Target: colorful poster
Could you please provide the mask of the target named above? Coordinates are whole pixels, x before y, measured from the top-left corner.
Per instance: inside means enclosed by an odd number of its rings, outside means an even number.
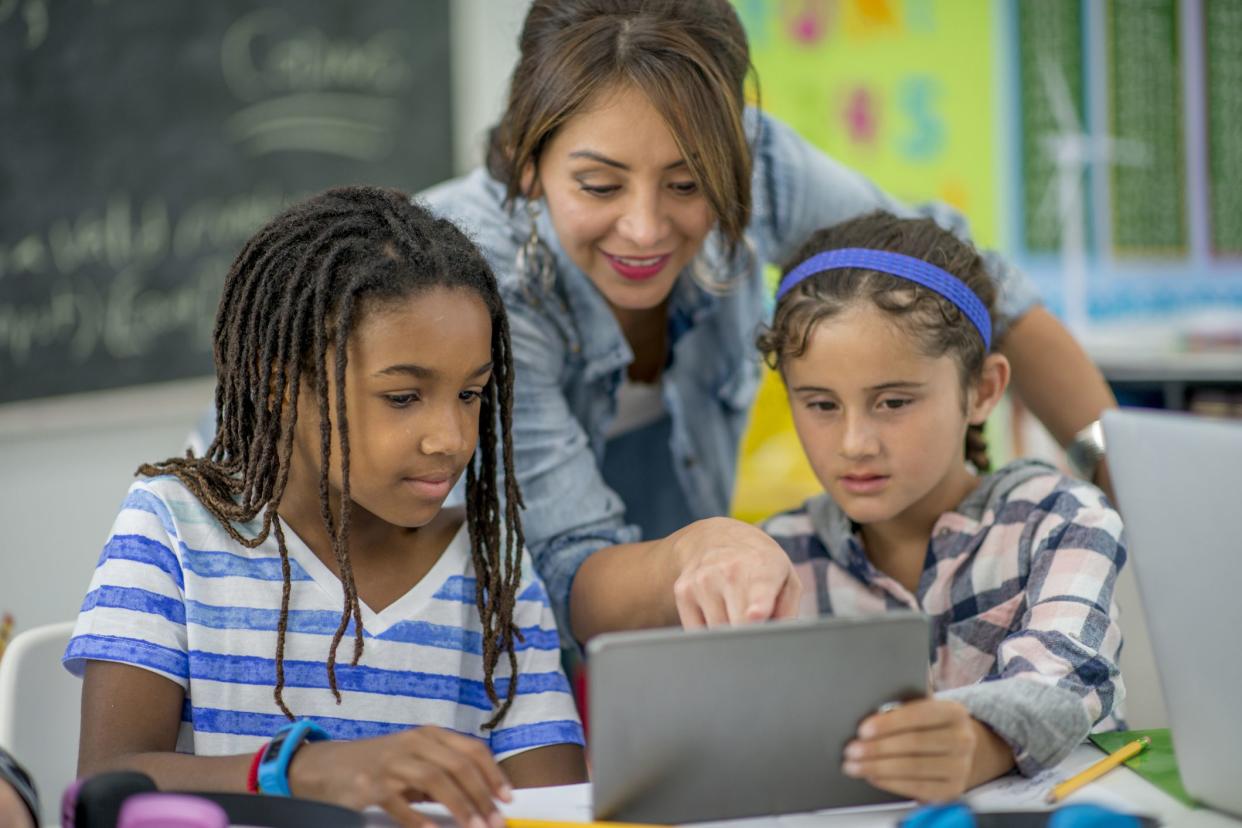
[[[734,0],[749,35],[762,108],[789,124],[838,161],[863,173],[888,192],[910,203],[939,199],[960,209],[968,216],[975,238],[986,246],[997,243],[998,224],[996,215],[992,3],[955,0]]]

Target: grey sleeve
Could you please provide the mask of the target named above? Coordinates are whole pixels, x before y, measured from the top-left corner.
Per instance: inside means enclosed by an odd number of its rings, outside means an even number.
[[[1058,763],[1086,738],[1093,724],[1080,696],[1067,689],[1022,678],[1007,678],[936,692],[936,698],[958,702],[967,708],[973,718],[987,725],[1012,748],[1019,771],[1026,776],[1032,776]]]

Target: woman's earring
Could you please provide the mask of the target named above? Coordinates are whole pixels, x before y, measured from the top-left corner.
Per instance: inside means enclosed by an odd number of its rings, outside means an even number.
[[[526,284],[534,280],[544,292],[551,291],[555,278],[555,264],[553,254],[538,236],[537,223],[539,209],[535,201],[526,201],[526,209],[530,225],[530,232],[528,238],[518,249],[515,262],[516,270]]]
[[[757,255],[755,247],[749,236],[743,235],[744,256],[736,254],[730,257],[716,256],[709,257],[704,253],[708,246],[706,242],[691,262],[690,272],[692,278],[705,292],[716,295],[723,295],[732,291],[737,284],[745,279],[754,268]],[[717,279],[715,273],[728,270],[728,275],[722,279]]]

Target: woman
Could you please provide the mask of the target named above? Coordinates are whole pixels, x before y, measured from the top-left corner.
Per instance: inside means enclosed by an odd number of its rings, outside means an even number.
[[[507,109],[493,134],[487,167],[424,193],[427,204],[471,231],[496,271],[509,309],[517,371],[514,412],[515,462],[525,504],[524,529],[568,643],[610,629],[682,622],[689,627],[795,614],[799,587],[778,547],[757,529],[726,518],[740,440],[760,375],[751,344],[764,309],[763,264],[783,262],[816,228],[877,209],[915,214],[743,101],[750,54],[738,17],[726,0],[535,0],[524,23]],[[994,254],[986,260],[1002,288],[1001,310],[1012,321],[1001,342],[1022,400],[1063,443],[1115,402],[1102,378],[1063,327],[1040,307],[1026,278]],[[920,211],[955,231],[965,232],[962,218],[940,206]]]
[[[762,267],[784,261],[813,230],[874,209],[928,216],[964,235],[963,219],[942,206],[913,212],[826,156],[777,121],[745,105],[743,85],[751,68],[745,32],[727,0],[535,0],[524,24],[506,112],[492,135],[487,168],[427,191],[421,198],[474,235],[495,269],[510,313],[517,374],[514,423],[516,467],[525,503],[525,536],[551,596],[566,643],[610,629],[677,623],[692,627],[796,614],[798,583],[777,545],[756,529],[726,518],[740,441],[761,374],[751,344],[764,310]],[[1101,376],[1067,332],[1041,306],[1024,276],[994,254],[987,264],[1002,287],[1001,310],[1010,322],[999,347],[1012,364],[1017,393],[1058,439],[1066,442],[1115,402]]]

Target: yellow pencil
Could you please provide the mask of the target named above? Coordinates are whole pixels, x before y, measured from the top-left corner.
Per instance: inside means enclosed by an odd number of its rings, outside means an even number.
[[[1131,742],[1077,774],[1053,787],[1046,798],[1049,803],[1057,802],[1084,785],[1093,781],[1124,762],[1140,753],[1150,745],[1150,737],[1144,736]]]
[[[506,818],[507,828],[665,828],[665,826],[657,826],[641,824],[614,822],[573,822],[523,818]]]

